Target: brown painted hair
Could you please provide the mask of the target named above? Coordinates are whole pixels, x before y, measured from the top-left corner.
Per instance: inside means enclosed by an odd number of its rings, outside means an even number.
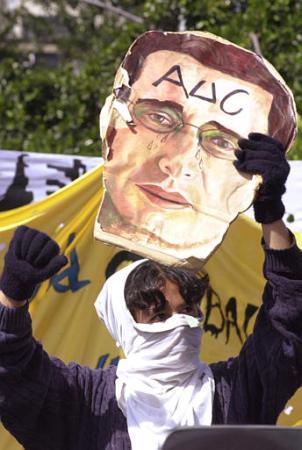
[[[189,55],[206,66],[259,86],[274,96],[268,119],[270,135],[282,142],[286,149],[291,145],[296,133],[296,115],[293,100],[286,86],[271,73],[264,63],[261,57],[238,47],[209,38],[187,33],[175,33],[151,31],[140,36],[134,43],[125,58],[122,65],[128,72],[131,86],[139,78],[144,61],[149,54],[161,50],[175,51]]]

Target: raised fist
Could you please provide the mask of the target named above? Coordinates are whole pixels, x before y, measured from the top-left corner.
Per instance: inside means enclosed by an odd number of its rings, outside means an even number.
[[[35,229],[20,225],[17,229],[10,243],[9,248],[5,256],[5,263],[2,275],[0,281],[0,288],[8,298],[18,301],[22,301],[30,299],[37,285],[56,274],[67,262],[67,258],[63,255],[60,255],[60,249],[57,243],[46,234]]]

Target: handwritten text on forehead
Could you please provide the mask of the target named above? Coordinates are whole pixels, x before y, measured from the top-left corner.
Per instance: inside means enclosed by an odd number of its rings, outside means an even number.
[[[198,92],[203,85],[208,82],[205,80],[200,80],[188,93],[188,90],[184,83],[184,82],[180,66],[178,65],[174,65],[161,77],[151,84],[156,87],[161,83],[165,81],[173,84],[182,88],[186,97],[186,98],[193,97],[198,98],[201,100],[215,104],[219,104],[220,109],[226,114],[230,115],[234,115],[238,114],[242,111],[242,107],[236,110],[228,110],[227,105],[227,101],[231,98],[235,96],[242,95],[249,95],[249,92],[243,89],[238,89],[231,91],[225,95],[222,99],[217,101],[216,88],[215,81],[211,83],[211,94],[209,97],[201,95]],[[168,77],[174,73],[177,75],[177,79],[172,78]]]

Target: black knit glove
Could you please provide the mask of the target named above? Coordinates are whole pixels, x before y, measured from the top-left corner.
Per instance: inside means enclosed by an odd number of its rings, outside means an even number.
[[[26,226],[20,226],[17,229],[10,243],[9,248],[5,256],[5,263],[2,275],[0,281],[0,288],[6,296],[17,301],[21,301],[30,299],[37,285],[43,281],[51,277],[61,269],[67,263],[67,259],[64,255],[59,255],[60,249],[57,243],[44,233]]]
[[[256,222],[266,224],[271,223],[282,218],[285,211],[281,198],[285,191],[285,183],[289,173],[290,167],[285,157],[285,150],[282,144],[273,138],[259,133],[250,133],[247,139],[239,139],[238,142],[240,149],[235,152],[237,159],[234,163],[237,170],[251,174],[258,174],[262,176],[263,181],[257,193],[253,204],[255,217]]]

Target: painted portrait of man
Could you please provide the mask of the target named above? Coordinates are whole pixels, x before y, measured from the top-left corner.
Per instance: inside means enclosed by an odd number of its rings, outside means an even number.
[[[231,222],[251,204],[261,178],[238,172],[233,164],[239,137],[247,137],[250,132],[269,134],[278,139],[289,149],[296,131],[295,107],[291,93],[278,73],[263,58],[213,35],[198,32],[182,33],[168,33],[151,31],[138,38],[128,52],[116,76],[113,93],[107,100],[102,112],[100,121],[105,163],[103,177],[105,192],[96,222],[95,235],[97,239],[115,244],[168,264],[195,266],[207,259],[222,240]]]

